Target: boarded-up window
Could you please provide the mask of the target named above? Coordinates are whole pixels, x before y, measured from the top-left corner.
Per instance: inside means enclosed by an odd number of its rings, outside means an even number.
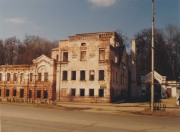
[[[17,81],[17,73],[14,73],[13,76],[13,81]]]
[[[41,73],[38,73],[38,81],[41,81],[42,76]]]
[[[89,80],[92,81],[94,80],[95,73],[94,70],[90,70],[89,73]]]
[[[67,62],[68,60],[68,52],[63,52],[63,62]]]
[[[71,91],[71,96],[75,96],[76,94],[76,89],[72,88]]]
[[[10,73],[7,73],[7,81],[10,81]]]
[[[99,49],[99,59],[100,61],[104,61],[105,59],[105,49]]]
[[[62,80],[68,80],[68,72],[67,71],[63,71],[63,75],[62,78],[63,76]]]
[[[85,70],[81,70],[80,73],[80,78],[81,82],[83,80],[85,80]]]
[[[80,61],[81,59],[81,61],[85,61],[86,59],[86,51],[81,51]]]
[[[62,96],[67,96],[67,89],[66,88],[62,88]]]
[[[80,89],[80,96],[85,96],[85,89]]]
[[[104,70],[99,70],[99,80],[104,80]]]
[[[48,72],[45,72],[44,75],[44,81],[48,81]]]
[[[71,74],[71,80],[76,80],[76,71],[72,71]]]

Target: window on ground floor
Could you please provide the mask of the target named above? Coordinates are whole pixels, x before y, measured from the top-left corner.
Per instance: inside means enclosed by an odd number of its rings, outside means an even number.
[[[48,97],[48,91],[46,90],[44,90],[44,99],[47,99]]]
[[[14,90],[13,88],[13,96],[16,96],[16,92],[17,93],[15,88]]]
[[[85,89],[80,89],[80,96],[85,96]]]
[[[9,89],[6,89],[6,97],[9,97],[9,91],[10,93]]]
[[[71,96],[76,96],[76,90],[77,89],[73,88],[71,90]]]
[[[23,98],[24,96],[24,89],[20,89],[20,98]]]
[[[89,89],[89,96],[92,96],[90,97],[94,96],[94,89]]]
[[[41,98],[41,90],[37,90],[37,98]]]
[[[32,90],[29,90],[29,94],[28,92],[29,98],[32,98]]]
[[[99,89],[99,97],[104,97],[104,89]]]

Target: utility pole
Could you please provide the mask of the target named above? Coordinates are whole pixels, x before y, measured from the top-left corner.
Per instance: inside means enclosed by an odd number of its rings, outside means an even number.
[[[154,20],[155,22],[154,15],[154,0],[152,0],[152,72],[151,76],[152,74],[151,79],[151,110],[153,113],[154,109]]]

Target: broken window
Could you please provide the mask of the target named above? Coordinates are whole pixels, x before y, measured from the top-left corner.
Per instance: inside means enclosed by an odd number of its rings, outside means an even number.
[[[20,98],[23,98],[24,96],[24,89],[20,89]]]
[[[89,80],[92,81],[94,80],[95,73],[94,70],[90,70],[89,73]]]
[[[44,75],[44,81],[48,81],[48,72],[45,72]]]
[[[100,61],[104,61],[105,59],[105,49],[99,49],[99,59]]]
[[[43,80],[41,79],[42,77],[41,73],[38,73],[38,81],[39,81]]]
[[[13,89],[13,96],[16,96],[16,89]]]
[[[41,98],[41,90],[37,90],[37,98]]]
[[[44,99],[47,99],[48,98],[48,94],[47,90],[44,90]]]
[[[28,92],[29,95],[29,98],[32,98],[32,90],[29,90],[29,94]]]
[[[99,80],[104,80],[104,70],[99,70]]]
[[[17,73],[14,73],[13,76],[13,81],[17,81]]]
[[[85,80],[85,70],[81,70],[80,73],[80,79],[81,81]]]
[[[10,73],[7,73],[7,81],[10,81]]]
[[[94,96],[94,89],[89,89],[89,96],[92,96],[90,97]]]
[[[76,89],[72,88],[71,91],[71,96],[75,96],[76,94]]]
[[[2,73],[0,73],[0,81],[2,81]]]
[[[63,71],[63,75],[62,78],[63,76],[62,80],[68,80],[68,71]]]
[[[30,82],[32,82],[33,74],[34,73],[30,73]]]
[[[85,61],[86,59],[86,51],[81,51],[80,59],[81,61]]]
[[[63,52],[63,62],[68,62],[68,52]]]
[[[71,80],[76,80],[76,71],[72,71],[71,74]]]
[[[85,89],[80,89],[80,96],[85,96]]]
[[[9,89],[6,89],[6,97],[9,97]]]
[[[99,97],[104,97],[104,89],[99,89]]]

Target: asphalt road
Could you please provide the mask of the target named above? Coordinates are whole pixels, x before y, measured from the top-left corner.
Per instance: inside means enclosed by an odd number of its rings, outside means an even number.
[[[126,115],[111,114],[99,113],[95,113],[79,111],[69,111],[49,109],[44,108],[22,107],[18,106],[0,105],[1,123],[1,132],[180,132],[180,118],[167,118],[142,116]]]

